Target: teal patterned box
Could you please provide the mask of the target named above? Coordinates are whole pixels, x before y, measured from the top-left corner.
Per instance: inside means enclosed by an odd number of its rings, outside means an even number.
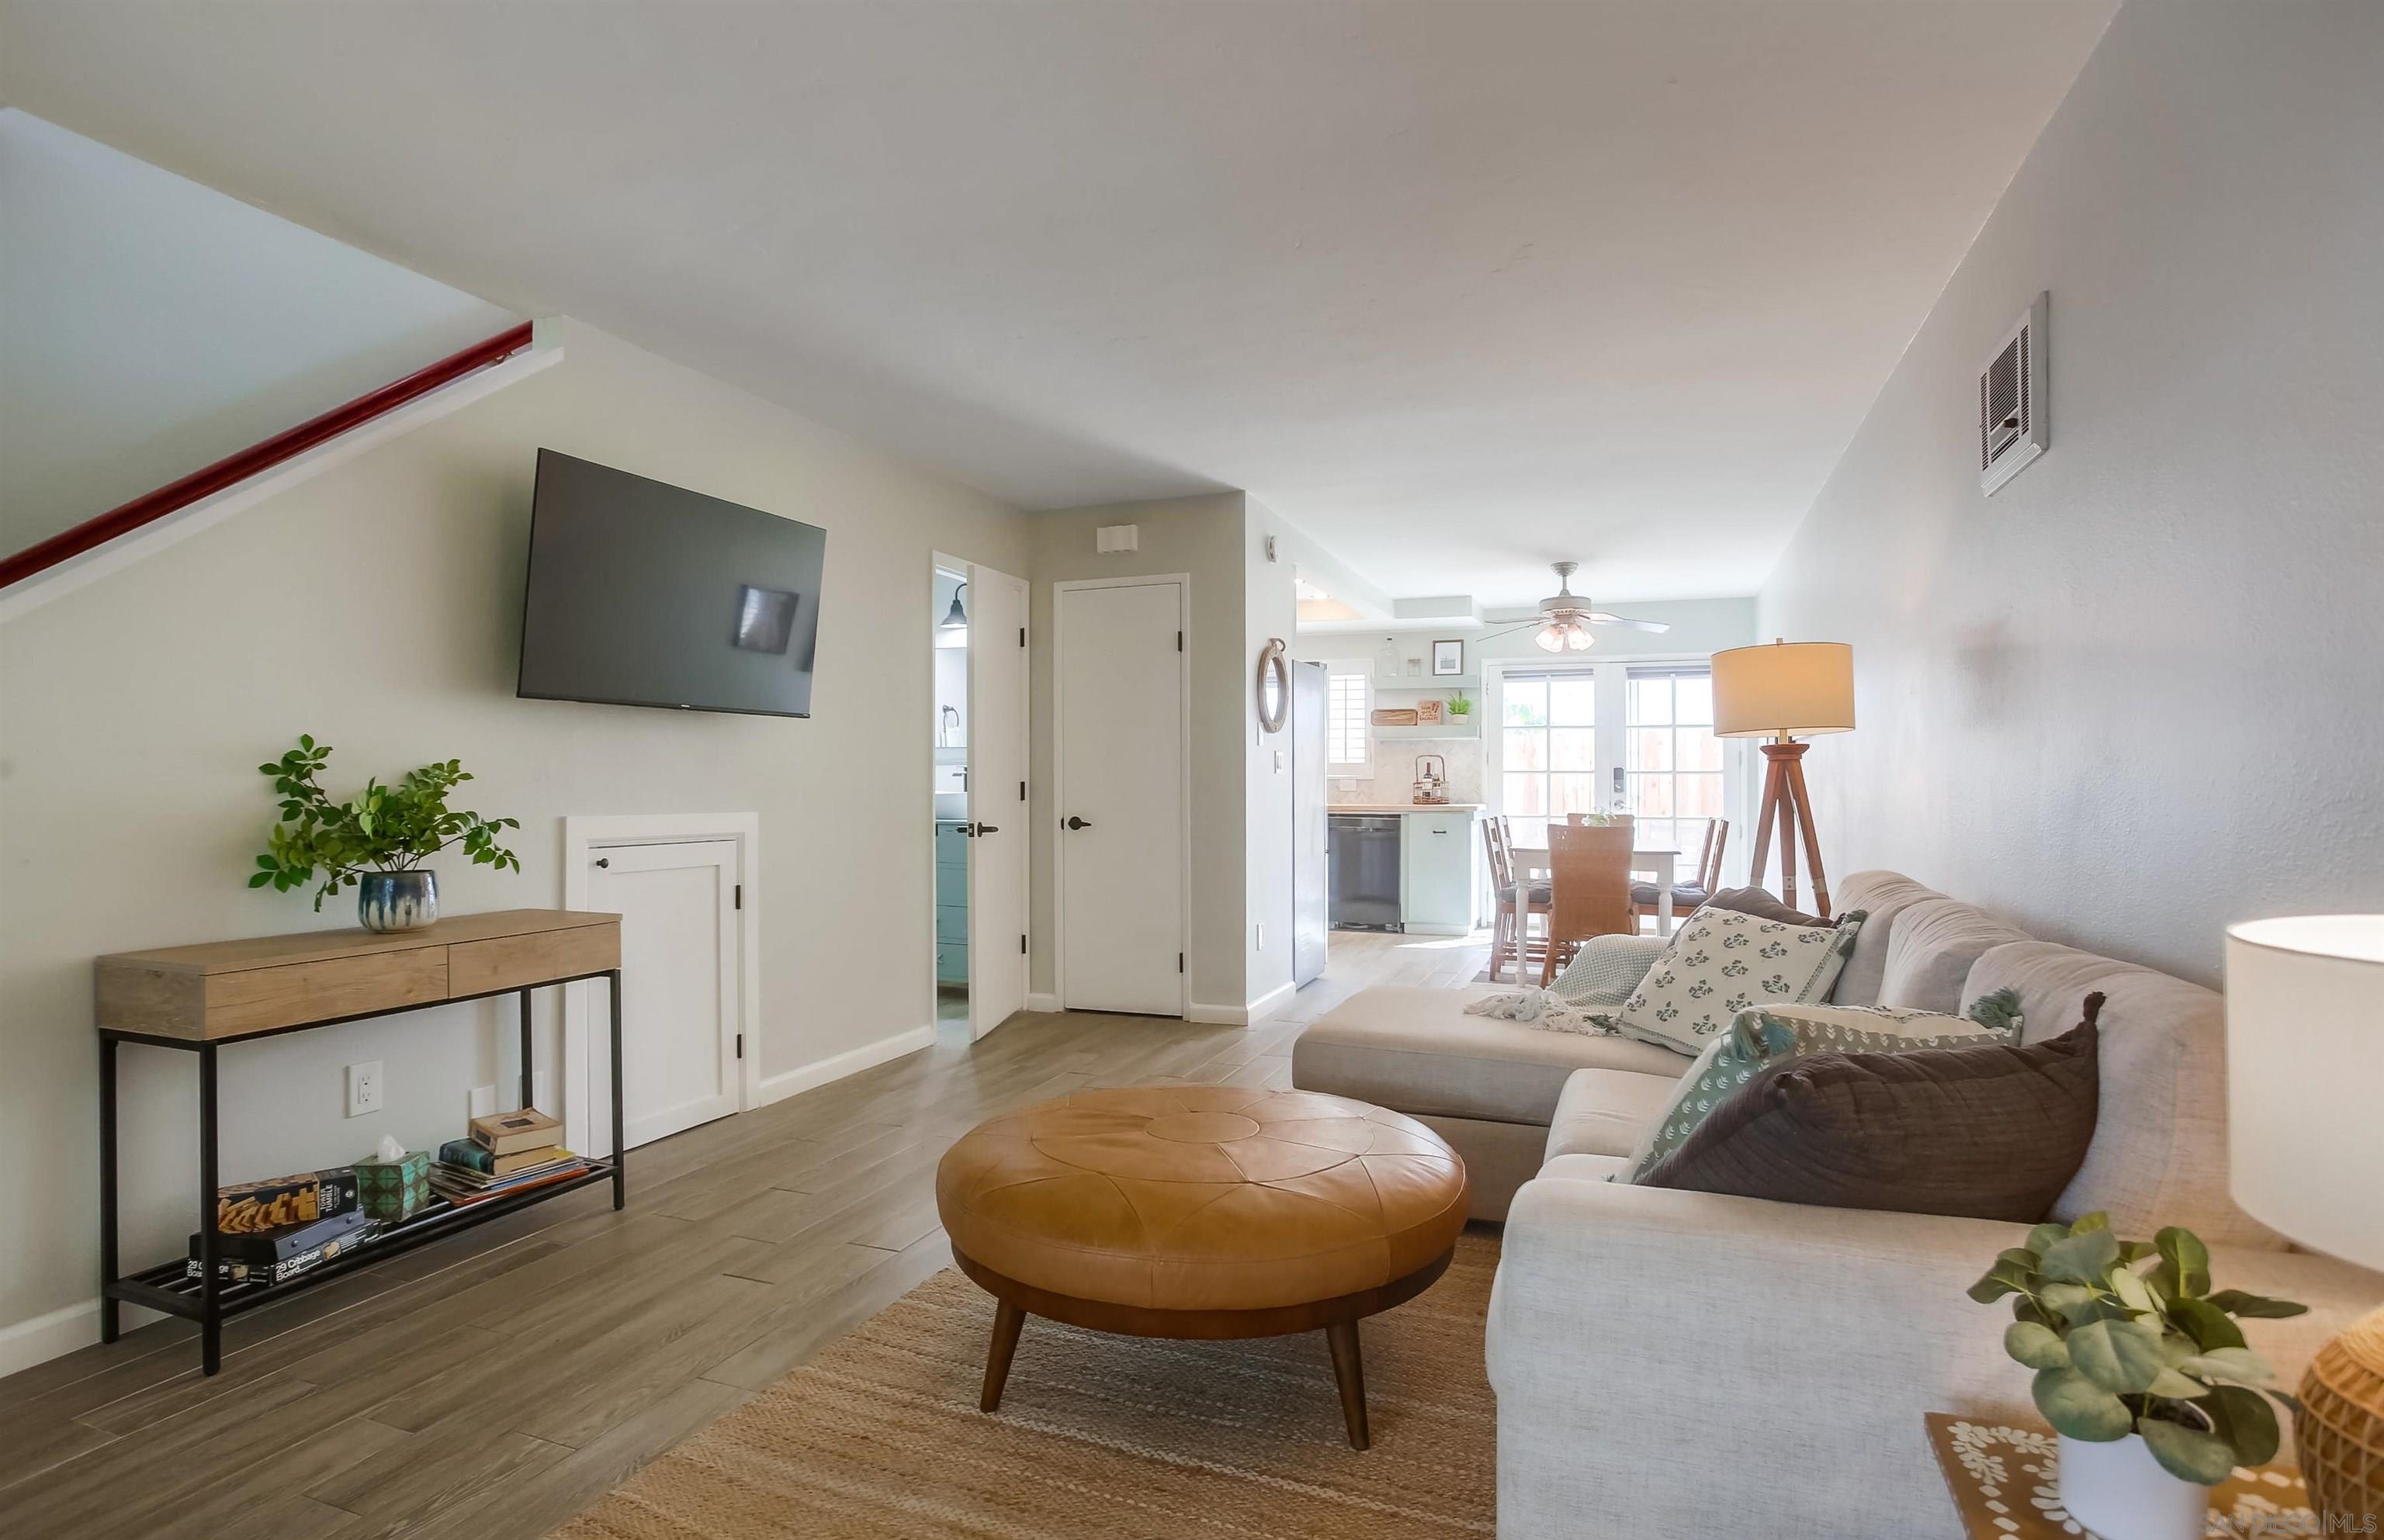
[[[432,1195],[428,1181],[432,1156],[427,1152],[408,1152],[396,1161],[368,1160],[357,1163],[354,1169],[358,1186],[360,1208],[372,1218],[388,1224],[412,1217],[428,1205]]]

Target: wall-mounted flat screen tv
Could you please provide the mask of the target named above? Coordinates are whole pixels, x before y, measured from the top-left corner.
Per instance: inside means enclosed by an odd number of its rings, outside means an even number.
[[[802,717],[809,717],[826,532],[813,525],[540,449],[538,457],[517,692],[521,697]]]

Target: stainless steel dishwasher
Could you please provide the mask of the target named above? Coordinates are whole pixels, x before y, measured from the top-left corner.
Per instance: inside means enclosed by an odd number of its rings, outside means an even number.
[[[1401,840],[1404,819],[1397,815],[1333,815],[1329,820],[1328,866],[1331,874],[1330,921],[1335,928],[1401,930]]]

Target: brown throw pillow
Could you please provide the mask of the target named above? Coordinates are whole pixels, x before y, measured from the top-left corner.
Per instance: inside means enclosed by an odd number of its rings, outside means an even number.
[[[2042,1220],[2079,1169],[2093,1134],[2098,1105],[2097,1017],[2103,996],[2088,995],[2081,1023],[2059,1037],[2024,1048],[1998,1043],[1884,1053],[1826,1053],[1788,1060],[1763,1071],[1722,1103],[1682,1146],[1639,1179],[1639,1185],[1731,1194],[1820,1206],[1918,1213],[2033,1224]]]
[[[1723,908],[1747,914],[1762,919],[1804,927],[1835,926],[1839,920],[1812,916],[1791,907],[1762,888],[1751,886],[1720,891],[1709,897],[1704,906]]]

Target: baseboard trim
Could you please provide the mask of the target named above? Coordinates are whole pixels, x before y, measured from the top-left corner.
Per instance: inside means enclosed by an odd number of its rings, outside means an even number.
[[[95,1299],[73,1304],[0,1328],[0,1378],[99,1342],[100,1301]],[[166,1317],[162,1313],[130,1304],[120,1305],[122,1330],[128,1332]]]
[[[1289,1004],[1296,995],[1298,985],[1287,980],[1249,1004],[1246,1013],[1247,1023],[1255,1024],[1266,1019]]]
[[[766,1105],[934,1045],[936,1039],[936,1027],[929,1025],[903,1031],[799,1068],[762,1078],[758,1083],[756,1106]]]
[[[1024,997],[1024,1009],[1030,1012],[1046,1013],[1057,1013],[1063,1009],[1056,993],[1030,992]]]

